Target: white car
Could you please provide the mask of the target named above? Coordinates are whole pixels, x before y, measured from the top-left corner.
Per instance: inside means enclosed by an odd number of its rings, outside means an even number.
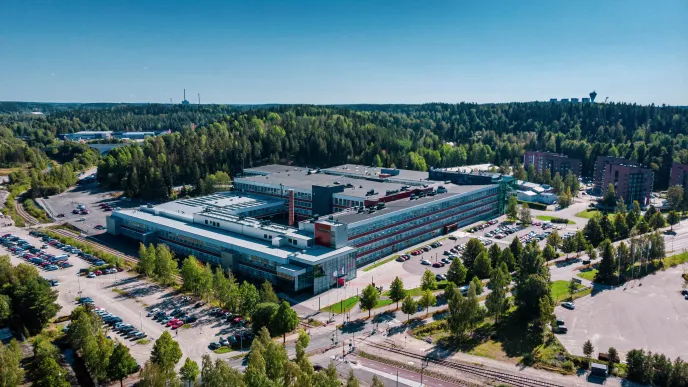
[[[152,316],[161,310],[159,308],[155,308],[151,310],[147,313],[148,318],[149,317]]]
[[[82,222],[86,220],[84,217],[79,218],[77,220],[78,222]]]
[[[431,265],[431,263],[427,260],[423,259],[422,261],[421,259],[421,264],[424,265]]]

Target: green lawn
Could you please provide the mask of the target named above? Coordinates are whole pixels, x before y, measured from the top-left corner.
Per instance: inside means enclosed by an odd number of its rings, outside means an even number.
[[[583,218],[590,219],[598,213],[600,212],[597,210],[585,210],[576,214],[575,216]]]
[[[214,350],[214,353],[218,354],[222,354],[227,353],[232,351],[232,348],[230,347],[224,346]]]
[[[594,279],[598,271],[597,269],[592,269],[588,270],[581,270],[579,274],[576,276],[586,279],[590,281],[594,281]]]
[[[390,299],[379,299],[377,303],[373,309],[378,308],[392,304],[393,304],[393,301]]]
[[[568,287],[570,281],[561,280],[553,281],[551,289],[552,297],[556,303],[567,300],[570,298]],[[577,288],[581,288],[583,285],[578,284]]]
[[[397,256],[399,255],[393,255],[393,256],[377,262],[363,269],[364,272],[367,272],[380,266],[384,264],[394,260],[399,257]]]
[[[550,221],[553,219],[551,218],[556,218],[556,217],[544,215],[537,215],[536,218],[540,220],[546,221]],[[575,222],[571,220],[568,220],[568,224],[575,224]]]
[[[415,288],[409,289],[406,289],[406,293],[407,295],[411,295],[413,297],[418,297],[423,295],[424,291],[419,287]],[[444,280],[442,281],[437,281],[437,289],[433,292],[443,289],[446,285],[448,281]],[[390,294],[388,289],[387,291],[383,292],[382,296],[389,296]]]
[[[360,300],[359,296],[354,296],[339,302],[337,302],[331,305],[321,308],[321,312],[322,311],[330,312],[338,314],[350,311]]]

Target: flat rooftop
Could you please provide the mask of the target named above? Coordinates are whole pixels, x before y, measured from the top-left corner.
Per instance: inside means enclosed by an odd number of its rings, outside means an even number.
[[[257,167],[246,168],[242,171],[245,173],[254,174],[260,174],[264,175],[276,173],[287,172],[301,172],[305,173],[311,168],[302,167],[298,167],[285,165],[275,164],[266,165]]]
[[[392,168],[383,168],[360,165],[352,164],[345,164],[339,166],[323,169],[324,173],[343,173],[365,177],[372,177],[379,178],[379,175],[383,173],[381,169],[394,169]],[[395,169],[399,174],[390,176],[389,179],[394,179],[394,178],[413,181],[423,181],[428,180],[429,175],[428,172],[400,169]]]
[[[227,246],[227,248],[251,255],[274,257],[282,259],[291,259],[311,264],[321,261],[344,252],[354,251],[355,249],[347,246],[336,250],[316,245],[304,250],[284,246],[276,247],[270,242],[197,224],[156,215],[137,210],[119,210],[113,212],[111,216],[150,222],[173,230],[177,233],[194,237],[200,239],[207,239]]]
[[[304,170],[292,170],[272,173],[268,175],[254,176],[247,176],[235,179],[236,182],[240,182],[241,180],[278,186],[281,184],[286,188],[293,188],[307,191],[311,191],[313,185],[326,186],[344,186],[343,195],[363,198],[374,199],[386,196],[386,190],[400,190],[404,184],[383,181],[378,179],[374,180],[370,180],[362,178],[351,178],[338,175],[327,174],[322,172],[308,174],[308,169]],[[426,183],[430,186],[438,185],[438,182],[427,181]],[[372,189],[377,193],[373,195],[365,194]]]
[[[175,212],[181,214],[192,215],[203,211],[207,208],[214,210],[222,210],[232,212],[241,212],[241,210],[267,205],[275,205],[284,203],[284,200],[276,199],[265,196],[232,192],[218,192],[214,194],[198,197],[178,200],[161,204],[155,206],[156,209],[168,212]]]
[[[447,191],[446,193],[422,197],[414,200],[404,199],[393,201],[385,204],[385,208],[381,210],[377,210],[372,214],[367,212],[359,213],[356,210],[350,209],[346,211],[333,214],[333,219],[341,223],[350,224],[404,210],[415,207],[419,207],[435,201],[437,201],[475,191],[488,187],[495,187],[495,185],[465,185],[443,184]]]

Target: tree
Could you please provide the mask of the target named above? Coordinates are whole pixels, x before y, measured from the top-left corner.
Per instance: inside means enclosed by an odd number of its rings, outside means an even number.
[[[590,340],[587,340],[583,345],[583,352],[586,357],[589,361],[591,357],[591,356],[594,352],[594,348]]]
[[[598,271],[595,278],[595,282],[606,283],[610,283],[613,277],[616,270],[615,259],[615,249],[611,242],[607,238],[600,246],[602,258],[598,268]]]
[[[488,250],[488,257],[489,257],[492,268],[496,268],[499,267],[501,259],[501,250],[497,244],[493,243]]]
[[[491,292],[487,296],[485,303],[488,313],[494,318],[496,323],[498,323],[501,316],[507,309],[507,304],[506,293],[508,284],[506,276],[502,269],[494,269],[490,281]]]
[[[574,295],[576,292],[579,286],[578,282],[573,278],[569,281],[568,285],[568,289],[570,297],[570,300],[573,300]]]
[[[508,274],[516,269],[516,262],[513,254],[511,249],[510,248],[506,248],[502,250],[502,254],[501,261],[508,266]],[[514,240],[518,240],[518,238],[514,238]]]
[[[614,218],[613,222],[614,224],[614,228],[616,232],[616,237],[619,239],[626,239],[629,234],[629,229],[627,224],[626,215],[622,213],[617,213]]]
[[[175,277],[177,274],[177,264],[173,258],[173,254],[165,244],[159,243],[156,249],[156,256],[154,273],[157,281],[164,286],[172,284],[175,282]]]
[[[434,290],[438,287],[437,286],[435,275],[432,271],[426,269],[423,274],[421,280],[421,289],[425,291],[426,290]]]
[[[106,380],[108,376],[110,358],[114,348],[113,342],[105,336],[105,335],[102,331],[93,336],[88,336],[84,342],[82,349],[83,356],[85,364],[96,383]]]
[[[176,374],[172,371],[166,370],[158,364],[148,361],[141,370],[140,375],[140,381],[138,385],[142,387],[181,387],[181,383]]]
[[[572,253],[572,252],[576,251],[576,242],[575,238],[571,237],[570,237],[563,239],[562,247],[562,251],[567,254],[567,260],[568,258],[568,254]]]
[[[532,223],[532,217],[530,209],[526,204],[522,205],[521,206],[519,210],[519,220],[524,224],[528,225]]]
[[[474,263],[473,274],[479,278],[483,279],[485,278],[489,278],[492,272],[492,268],[490,260],[488,257],[487,253],[484,251],[479,254]]]
[[[645,354],[644,350],[633,349],[627,352],[626,356],[627,370],[627,376],[628,380],[646,384],[650,384],[652,382],[654,370],[652,366],[651,356]]]
[[[467,271],[460,258],[452,260],[447,273],[447,280],[455,284],[460,285],[466,282]]]
[[[545,330],[547,326],[551,324],[555,320],[554,314],[554,310],[552,301],[550,296],[540,298],[538,302],[538,309],[539,313],[538,318],[540,326],[540,329]]]
[[[483,293],[483,290],[482,281],[476,276],[475,275],[471,281],[470,285],[473,285],[475,289],[477,295],[479,295]]]
[[[200,274],[198,287],[199,295],[204,299],[209,301],[214,292],[213,288],[213,284],[214,276],[210,264],[205,264]]]
[[[275,303],[259,303],[251,315],[251,323],[253,331],[257,333],[264,327],[270,327],[271,323],[279,308],[279,305]]]
[[[607,188],[606,192],[604,194],[602,201],[603,205],[604,205],[611,208],[611,207],[615,207],[617,199],[616,198],[616,193],[614,185],[610,183]]]
[[[172,337],[168,331],[164,331],[162,335],[155,341],[151,355],[150,361],[160,367],[162,372],[169,373],[173,371],[176,364],[178,363],[182,356],[182,352],[177,342]]]
[[[509,197],[509,198],[506,209],[506,214],[508,219],[514,221],[519,218],[518,217],[518,201],[515,195],[513,195]]]
[[[251,315],[255,309],[260,300],[260,297],[258,291],[253,284],[243,281],[238,290],[239,299],[240,299],[238,307],[240,313],[244,315]]]
[[[182,278],[182,290],[193,293],[194,295],[198,295],[200,290],[201,274],[203,270],[201,265],[195,257],[192,255],[186,258],[183,262],[181,267],[180,274]]]
[[[610,347],[607,352],[608,358],[608,367],[610,371],[611,372],[614,368],[616,364],[620,362],[620,358],[619,358],[617,350],[613,347]]]
[[[377,378],[377,375],[373,375],[373,377],[371,387],[385,387],[384,383]]]
[[[382,160],[381,159],[379,155],[380,154],[376,154],[372,164],[373,166],[378,168],[383,166]]]
[[[682,203],[684,199],[684,188],[680,185],[676,185],[671,187],[667,190],[667,201],[671,209],[675,211],[679,210]]]
[[[148,250],[143,243],[140,243],[138,254],[139,258],[136,268],[137,271],[147,277],[152,277],[154,273],[155,263],[155,248],[151,243]]]
[[[595,247],[602,241],[605,237],[599,222],[594,216],[588,222],[584,228],[583,231],[586,239]]]
[[[464,251],[462,256],[464,265],[465,265],[468,272],[472,272],[474,267],[474,263],[480,254],[486,250],[483,244],[476,238],[472,238],[466,243],[466,247]]]
[[[183,365],[180,369],[180,374],[181,380],[185,382],[190,387],[196,385],[196,381],[200,373],[199,365],[194,361],[187,357]]]
[[[403,313],[407,314],[407,323],[410,319],[410,314],[413,314],[417,312],[418,306],[415,300],[409,295],[407,295],[402,302],[402,306],[401,309]]]
[[[655,211],[648,221],[648,225],[653,229],[656,230],[660,228],[665,227],[666,223],[666,219],[664,217],[659,211]]]
[[[13,271],[18,279],[10,284],[6,284],[5,292],[9,295],[12,302],[12,310],[11,321],[14,326],[20,328],[26,328],[30,334],[37,334],[57,313],[62,308],[56,303],[57,297],[57,291],[53,290],[46,280],[40,277],[37,271],[34,267],[23,264],[19,264]]]
[[[69,387],[70,383],[66,379],[67,375],[67,371],[60,367],[56,360],[51,357],[45,357],[36,366],[36,371],[33,376],[33,386],[40,387]]]
[[[513,238],[512,242],[510,243],[509,248],[511,252],[513,257],[514,267],[510,266],[509,267],[511,271],[515,270],[515,269],[518,265],[521,259],[521,255],[523,250],[523,246],[521,243],[519,238]]]
[[[434,306],[435,306],[437,301],[436,298],[433,293],[429,290],[425,290],[419,301],[420,306],[426,309],[426,316],[429,312],[429,307]]]
[[[562,245],[562,239],[557,230],[553,230],[547,237],[547,245],[552,246],[552,248],[556,250],[558,248]]]
[[[551,261],[557,257],[556,253],[554,249],[551,245],[547,244],[544,249],[542,255],[543,253],[543,258],[547,261]]]
[[[353,369],[350,369],[348,378],[347,379],[346,387],[359,387],[359,382],[357,378],[355,376],[353,372]]]
[[[600,221],[600,227],[602,231],[604,238],[611,240],[615,240],[616,234],[614,223],[610,221],[608,216],[605,214]]]
[[[671,231],[673,231],[673,227],[674,225],[679,223],[681,218],[680,219],[680,215],[674,210],[670,212],[667,217],[667,221],[670,225],[671,227]]]
[[[299,320],[296,312],[292,309],[287,301],[282,301],[276,313],[271,322],[272,330],[271,330],[274,335],[283,335],[283,343],[286,343],[286,334],[294,330],[298,325]]]
[[[390,286],[389,295],[391,300],[397,304],[397,310],[399,307],[399,301],[403,300],[406,296],[406,291],[403,284],[402,280],[397,276],[393,281]]]
[[[377,289],[371,284],[369,284],[363,289],[360,300],[360,305],[361,309],[369,311],[369,318],[371,315],[371,311],[376,305],[379,299],[379,293]]]
[[[109,360],[107,371],[107,378],[111,380],[120,380],[120,386],[123,386],[123,380],[129,375],[133,373],[138,369],[138,365],[135,359],[130,355],[129,348],[121,343],[117,343],[113,350]]]
[[[630,253],[628,248],[626,244],[622,240],[617,247],[617,251],[616,258],[621,274],[629,269],[632,262]]]
[[[278,304],[279,300],[270,282],[266,280],[262,283],[259,293],[260,303],[271,303]]]
[[[23,355],[20,347],[15,339],[12,339],[8,345],[4,347],[0,342],[0,387],[14,387],[19,385],[23,381],[24,375],[24,370],[22,369],[21,362]]]

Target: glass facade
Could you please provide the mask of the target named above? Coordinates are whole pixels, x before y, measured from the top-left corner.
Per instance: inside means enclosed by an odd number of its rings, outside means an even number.
[[[337,279],[343,275],[347,281],[356,278],[356,253],[353,252],[348,254],[339,256],[319,264],[314,265],[307,270],[312,272],[313,280],[313,293],[318,294],[337,286]]]

